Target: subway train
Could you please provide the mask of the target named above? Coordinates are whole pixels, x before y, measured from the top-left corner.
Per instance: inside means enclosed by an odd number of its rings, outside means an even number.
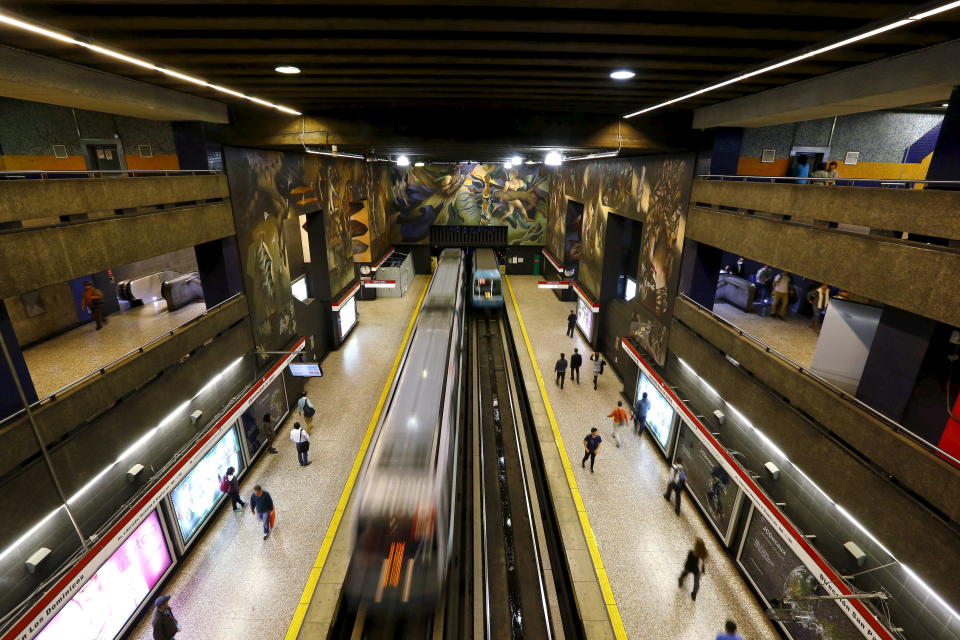
[[[493,249],[480,248],[475,250],[473,258],[473,267],[471,281],[471,299],[473,307],[487,309],[498,309],[503,307],[504,302],[501,277],[498,260]]]
[[[453,505],[458,475],[457,452],[460,444],[462,419],[461,374],[464,354],[465,258],[460,249],[443,250],[402,363],[395,389],[376,432],[373,447],[362,472],[356,505],[353,553],[344,587],[345,595],[353,606],[365,605],[368,610],[405,613],[431,610],[442,592],[450,559],[454,530]]]

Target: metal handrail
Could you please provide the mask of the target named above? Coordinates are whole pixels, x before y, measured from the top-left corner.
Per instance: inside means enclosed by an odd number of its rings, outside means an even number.
[[[15,171],[10,170],[0,171],[0,180],[27,179],[48,179],[55,177],[97,178],[112,177],[164,177],[194,175],[219,175],[224,172],[217,170],[188,169],[184,170],[160,169],[118,170],[93,170],[79,169],[77,170],[37,170]]]
[[[773,182],[787,182],[805,181],[809,183],[831,182],[838,186],[858,186],[857,183],[864,183],[864,186],[872,187],[878,183],[889,185],[905,186],[924,185],[947,185],[960,187],[960,181],[948,180],[930,180],[895,178],[852,178],[830,177],[825,178],[813,177],[769,176],[722,174],[701,174],[696,177],[703,180]]]
[[[960,469],[960,460],[909,430],[899,423],[860,400],[841,389],[826,379],[813,372],[808,368],[773,348],[755,336],[741,329],[731,322],[703,306],[686,295],[681,293],[679,297],[755,344],[766,352],[778,357],[801,374],[811,379],[841,399],[854,405],[859,409],[867,413],[890,428],[896,433],[905,435],[934,455],[948,462],[954,466]]]
[[[143,353],[146,349],[159,342],[174,335],[190,325],[205,317],[212,311],[218,310],[228,303],[240,298],[242,294],[238,293],[212,307],[155,337],[108,363],[60,388],[29,405],[30,409],[34,411],[44,405],[56,401],[57,397],[97,377],[102,376],[116,368],[125,361],[130,358]],[[16,412],[0,420],[0,430],[21,417],[26,413],[26,409],[22,408]]]

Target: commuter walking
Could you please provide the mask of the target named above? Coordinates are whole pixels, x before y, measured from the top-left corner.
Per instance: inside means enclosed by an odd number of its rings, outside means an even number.
[[[239,491],[239,485],[236,476],[236,469],[232,466],[227,469],[225,474],[220,479],[220,488],[222,492],[228,494],[231,499],[233,511],[236,511],[245,507],[246,503],[242,501]]]
[[[795,165],[792,172],[792,176],[798,178],[803,178],[803,179],[792,181],[796,184],[806,184],[810,181],[806,179],[810,174],[811,167],[808,161],[808,156],[802,155],[797,157]]]
[[[732,620],[728,619],[725,624],[724,628],[724,632],[718,633],[715,640],[743,640],[743,638],[737,631],[737,624]]]
[[[772,268],[764,264],[757,272],[755,276],[755,279],[759,295],[760,302],[766,302],[771,293],[771,284],[774,276]]]
[[[82,284],[84,288],[81,301],[81,312],[86,311],[91,314],[96,324],[96,331],[101,330],[104,323],[102,309],[103,293],[93,285],[93,281],[86,281]]]
[[[308,431],[312,428],[312,419],[316,412],[316,409],[309,399],[307,395],[306,391],[302,391],[296,405],[296,409],[300,415],[305,421]]]
[[[618,401],[616,407],[607,417],[613,418],[613,431],[612,436],[616,444],[616,448],[620,448],[619,431],[627,421],[627,414],[625,408],[624,410],[622,401]]]
[[[635,403],[633,409],[633,419],[635,431],[638,436],[642,436],[647,424],[647,417],[651,405],[647,392],[643,392],[641,397]]]
[[[307,466],[311,463],[308,460],[308,453],[310,445],[310,437],[308,432],[303,428],[299,422],[295,422],[291,431],[290,436],[291,441],[295,444],[299,466]]]
[[[681,494],[686,482],[686,471],[681,458],[677,457],[671,468],[671,474],[666,491],[663,497],[669,502],[671,498],[671,494],[675,494],[675,513],[679,516],[681,501]]]
[[[567,318],[567,329],[566,334],[569,338],[574,336],[574,331],[577,319],[577,317],[574,311],[571,311]]]
[[[830,295],[829,285],[825,283],[821,283],[817,288],[809,292],[807,298],[812,307],[812,316],[808,327],[816,331],[819,331],[829,303]]]
[[[789,272],[783,271],[773,279],[773,297],[774,299],[770,316],[784,318],[788,310],[790,291],[792,280]]]
[[[598,378],[603,374],[603,370],[605,363],[602,359],[599,353],[594,353],[590,358],[592,363],[593,381],[593,386],[594,390],[598,390]]]
[[[265,540],[269,537],[275,521],[274,506],[271,495],[262,489],[261,485],[255,485],[254,491],[249,500],[251,510],[262,523],[264,535],[263,538]]]
[[[708,556],[707,550],[704,541],[698,537],[695,541],[693,549],[689,550],[685,561],[684,566],[678,580],[678,587],[682,588],[687,575],[692,573],[694,577],[694,585],[691,594],[691,599],[695,601],[699,589],[701,576],[705,574],[705,562]]]
[[[556,383],[562,390],[564,384],[565,374],[568,366],[568,362],[565,358],[565,354],[561,352],[559,360],[555,363]]]
[[[582,356],[575,347],[570,360],[570,373],[571,383],[575,380],[578,385],[580,384],[579,370],[582,365]]]
[[[157,597],[154,602],[155,610],[152,619],[152,630],[154,640],[173,640],[180,630],[177,621],[169,604],[171,597],[168,593]]]
[[[599,433],[597,428],[592,428],[590,433],[585,437],[583,442],[585,453],[582,460],[582,468],[585,468],[586,461],[590,458],[591,470],[593,474],[594,470],[595,459],[600,450],[602,442],[602,438]]]
[[[268,413],[263,416],[260,429],[260,434],[263,441],[266,445],[269,453],[274,454],[278,453],[277,449],[272,446],[273,439],[275,435],[271,414]]]
[[[732,274],[738,277],[745,279],[747,278],[745,262],[743,257],[739,256],[735,264],[732,269]]]

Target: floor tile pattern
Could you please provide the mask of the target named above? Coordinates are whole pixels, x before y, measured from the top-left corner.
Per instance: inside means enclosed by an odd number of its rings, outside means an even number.
[[[747,313],[738,308],[728,304],[719,302],[714,305],[714,313],[801,365],[807,367],[811,366],[819,335],[817,331],[809,327],[810,318],[791,313],[784,319],[761,316],[755,313]]]

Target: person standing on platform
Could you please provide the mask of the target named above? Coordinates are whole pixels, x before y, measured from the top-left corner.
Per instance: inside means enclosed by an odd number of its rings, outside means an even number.
[[[737,631],[737,626],[735,622],[729,619],[725,622],[724,632],[718,633],[715,640],[743,640],[743,638]]]
[[[236,511],[245,507],[246,503],[242,501],[239,491],[239,485],[236,476],[236,469],[232,466],[227,469],[225,474],[221,479],[221,491],[228,494],[231,499],[233,511]]]
[[[571,383],[575,380],[578,385],[580,384],[579,370],[582,365],[582,356],[575,347],[570,360],[570,373]]]
[[[556,380],[556,384],[562,389],[564,385],[565,374],[567,369],[568,363],[565,358],[565,354],[561,352],[559,360],[555,363]]]
[[[618,435],[620,430],[627,421],[627,414],[625,409],[624,411],[622,401],[618,401],[616,407],[607,417],[613,418],[613,431],[612,436],[616,444],[617,448],[620,448],[620,443]]]
[[[633,419],[635,431],[638,436],[642,436],[646,426],[647,416],[651,405],[647,392],[643,392],[641,397],[635,403],[633,409]]]
[[[832,179],[826,182],[826,186],[835,186],[836,182],[835,180],[838,176],[838,163],[835,161],[830,161],[827,167],[827,171],[828,177]]]
[[[771,317],[777,317],[784,318],[789,309],[790,288],[792,284],[790,273],[786,271],[783,271],[775,277],[773,281],[773,302],[771,312]]]
[[[671,468],[671,476],[665,494],[662,496],[669,502],[671,498],[671,494],[675,492],[675,513],[679,516],[681,501],[681,494],[686,482],[686,471],[681,458],[677,457]]]
[[[574,311],[571,311],[567,318],[567,328],[566,335],[571,338],[574,337],[574,331],[577,319],[577,317]]]
[[[593,386],[594,390],[598,390],[598,378],[603,374],[603,370],[605,363],[602,359],[599,353],[594,353],[590,358],[592,363],[593,381]]]
[[[308,432],[303,428],[299,422],[295,422],[291,431],[290,436],[291,441],[295,444],[299,466],[307,466],[311,463],[308,460],[308,453],[310,445],[310,437]]]
[[[695,601],[699,588],[701,575],[705,575],[705,561],[708,556],[707,550],[704,541],[698,537],[695,541],[693,549],[688,552],[683,569],[679,577],[678,582],[679,588],[683,588],[683,584],[687,575],[692,573],[694,577],[694,585],[691,594],[691,599]]]
[[[171,597],[168,593],[157,597],[154,602],[155,606],[155,610],[152,619],[152,631],[154,640],[174,640],[176,635],[180,630],[176,619],[169,605]]]
[[[274,505],[270,494],[262,489],[261,485],[255,485],[254,491],[249,500],[251,510],[262,523],[264,534],[263,539],[266,540],[270,535],[274,521]]]
[[[743,257],[739,256],[735,264],[732,269],[732,274],[736,276],[741,278],[746,279],[747,275]]]
[[[277,449],[273,447],[272,443],[275,433],[273,426],[271,413],[267,413],[263,417],[261,424],[260,433],[262,439],[266,445],[269,453],[274,454],[278,453]]]
[[[816,331],[820,330],[829,303],[830,295],[830,288],[826,283],[822,283],[815,289],[810,291],[807,298],[812,307],[812,316],[808,327]]]
[[[101,330],[104,323],[102,309],[103,293],[93,285],[93,281],[86,281],[82,284],[84,288],[81,301],[81,312],[86,311],[91,314],[96,324],[96,331]]]
[[[306,391],[302,391],[296,405],[296,409],[304,420],[308,431],[312,428],[312,419],[316,411],[314,406],[308,398]]]
[[[585,464],[588,458],[590,459],[591,467],[591,473],[594,472],[595,459],[600,450],[602,442],[602,438],[598,432],[598,428],[592,428],[590,433],[583,440],[585,453],[582,460],[582,468],[585,468]]]
[[[767,265],[763,265],[757,272],[755,277],[759,298],[762,303],[765,303],[770,296],[771,292],[770,288],[773,277],[773,269]]]

